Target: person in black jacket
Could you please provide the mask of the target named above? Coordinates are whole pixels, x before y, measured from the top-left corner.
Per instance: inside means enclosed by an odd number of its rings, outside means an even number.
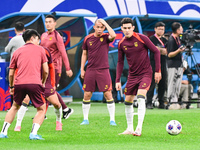
[[[165,30],[165,24],[162,22],[156,22],[154,30],[155,30],[155,34],[150,37],[150,39],[153,43],[158,49],[160,52],[161,71],[162,78],[158,84],[158,94],[159,108],[164,109],[164,95],[167,85],[166,86],[167,68],[166,64],[167,54],[167,48],[166,50],[167,39],[163,37]],[[156,84],[154,78],[155,71],[155,67],[154,52],[153,54],[150,50],[150,59],[153,72],[152,78],[152,82],[149,90],[147,94],[147,109],[153,109],[152,100],[152,99],[154,95],[154,91]]]

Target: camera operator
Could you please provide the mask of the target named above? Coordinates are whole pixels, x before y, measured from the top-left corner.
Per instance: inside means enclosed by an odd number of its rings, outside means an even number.
[[[160,51],[161,57],[160,55],[161,69],[161,73],[162,77],[159,83],[158,84],[158,95],[159,107],[160,109],[164,109],[164,95],[165,91],[167,84],[166,86],[167,71],[166,62],[167,56],[167,51],[166,47],[167,39],[163,37],[165,30],[165,24],[162,22],[156,22],[154,30],[155,30],[155,34],[150,37],[150,39],[153,43],[158,49]],[[154,90],[156,85],[154,77],[155,71],[155,67],[154,52],[153,54],[150,50],[150,60],[153,72],[151,85],[149,90],[147,93],[147,109],[153,109],[152,103],[152,99],[154,95]]]
[[[183,29],[181,24],[177,22],[174,22],[171,27],[172,31],[172,33],[170,37],[169,38],[167,47],[168,55],[168,62],[167,60],[168,68],[168,91],[167,96],[169,101],[170,107],[169,105],[168,109],[180,109],[180,105],[178,103],[178,99],[181,86],[182,76],[183,76],[182,57],[182,53],[185,49],[185,47],[181,46],[180,40],[179,37],[183,32]],[[170,104],[171,103],[173,104]]]

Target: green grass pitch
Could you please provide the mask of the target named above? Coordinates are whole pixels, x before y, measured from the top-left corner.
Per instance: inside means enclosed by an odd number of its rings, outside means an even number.
[[[8,130],[8,139],[0,139],[0,149],[5,150],[26,150],[24,149],[33,150],[54,150],[58,149],[67,150],[126,150],[132,149],[146,150],[167,150],[171,149],[173,150],[200,149],[200,110],[196,108],[187,110],[161,110],[159,109],[147,110],[143,126],[142,137],[137,137],[130,135],[117,135],[127,128],[124,108],[124,104],[116,104],[116,120],[117,126],[109,126],[109,117],[106,104],[100,103],[92,103],[89,116],[90,125],[80,126],[80,124],[83,120],[82,107],[81,103],[72,103],[68,106],[74,109],[74,113],[66,120],[62,120],[63,126],[63,131],[56,131],[55,128],[56,124],[54,110],[51,106],[47,112],[47,120],[44,121],[38,132],[46,140],[40,141],[33,141],[29,140],[29,135],[32,125],[32,117],[36,114],[36,109],[32,107],[29,108],[25,115],[22,125],[21,132],[14,132],[16,118]],[[182,132],[176,136],[172,136],[167,133],[165,128],[168,121],[177,119],[182,125]],[[7,112],[0,112],[0,130],[2,127],[6,113]],[[134,116],[134,128],[137,124],[137,116]],[[138,108],[133,108],[136,113]]]

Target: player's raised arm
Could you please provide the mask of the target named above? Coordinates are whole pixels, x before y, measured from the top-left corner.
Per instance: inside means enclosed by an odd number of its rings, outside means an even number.
[[[115,39],[116,35],[114,31],[108,24],[104,19],[100,19],[96,20],[98,21],[104,25],[107,29],[109,34],[109,37],[108,37],[110,41],[113,41]]]

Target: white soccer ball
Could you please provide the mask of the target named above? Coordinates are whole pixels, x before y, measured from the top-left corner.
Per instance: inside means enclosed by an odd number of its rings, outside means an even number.
[[[158,107],[159,105],[159,101],[155,100],[153,103],[154,107]]]
[[[177,135],[181,132],[182,128],[182,126],[180,122],[176,120],[172,120],[168,122],[166,126],[166,131],[171,135]]]

